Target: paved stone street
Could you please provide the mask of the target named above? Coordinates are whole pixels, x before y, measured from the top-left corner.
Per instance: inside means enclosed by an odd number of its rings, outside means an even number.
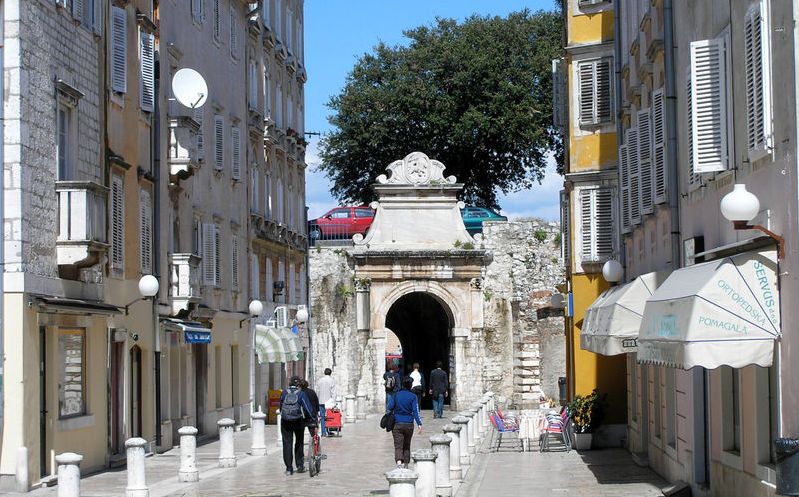
[[[147,478],[151,497],[311,497],[388,495],[388,485],[383,472],[392,468],[393,452],[391,437],[378,428],[378,416],[370,416],[366,421],[344,426],[342,438],[323,438],[323,451],[328,457],[319,476],[312,479],[306,474],[284,475],[284,468],[274,426],[267,426],[267,443],[270,453],[265,457],[253,457],[246,455],[251,435],[250,431],[238,432],[235,437],[239,466],[234,469],[217,469],[218,441],[198,447],[198,464],[202,480],[195,484],[178,483],[176,475],[179,462],[179,448],[147,459]],[[490,453],[484,440],[483,449],[462,486],[456,489],[456,497],[539,496],[595,496],[632,497],[661,496],[660,489],[667,484],[649,470],[635,466],[627,452],[621,449],[584,452],[519,453],[511,452]],[[81,496],[86,497],[107,497],[124,496],[127,475],[123,469],[85,477],[81,483]],[[432,420],[431,411],[424,411],[424,433],[414,436],[413,448],[430,448],[429,437],[440,432],[444,423],[455,414],[447,412],[444,420]],[[57,495],[56,486],[25,494],[10,494],[38,497]]]

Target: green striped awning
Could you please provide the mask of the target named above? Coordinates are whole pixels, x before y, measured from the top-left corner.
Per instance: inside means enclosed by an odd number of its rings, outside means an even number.
[[[289,361],[293,361],[302,360],[303,356],[303,351],[299,336],[293,333],[290,328],[278,328],[283,337],[289,357]]]
[[[281,363],[290,361],[290,353],[285,338],[278,328],[273,328],[258,324],[255,327],[255,351],[261,363]]]

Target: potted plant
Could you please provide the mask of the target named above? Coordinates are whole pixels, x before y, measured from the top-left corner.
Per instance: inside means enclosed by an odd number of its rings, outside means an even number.
[[[574,448],[577,450],[587,450],[591,448],[593,432],[597,429],[601,422],[604,414],[605,395],[599,395],[595,388],[589,395],[576,395],[572,401],[568,404],[568,411],[571,418],[574,434]]]

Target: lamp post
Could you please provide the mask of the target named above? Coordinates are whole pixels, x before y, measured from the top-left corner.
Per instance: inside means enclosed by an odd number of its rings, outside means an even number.
[[[308,334],[308,349],[305,354],[306,367],[305,370],[309,373],[306,375],[313,379],[313,371],[311,370],[310,351],[310,335],[308,330],[306,326],[305,326],[309,318],[309,314],[306,308],[301,308],[296,312],[295,317],[300,328],[303,332]]]
[[[622,280],[623,272],[623,268],[619,262],[613,259],[609,260],[603,265],[602,272],[604,278],[608,283],[615,284]]]
[[[140,297],[132,301],[124,306],[125,311],[125,315],[128,315],[130,306],[137,302],[155,297],[159,290],[159,281],[152,275],[143,275],[138,282],[138,288]]]
[[[251,347],[250,352],[250,384],[251,406],[251,412],[254,412],[258,410],[258,406],[256,398],[255,385],[256,387],[255,374],[256,367],[255,360],[255,327],[251,324],[249,327],[251,336],[250,337],[250,343]],[[259,317],[263,311],[263,305],[260,300],[254,299],[248,304],[248,310],[250,317],[240,320],[239,327],[240,328],[244,321]]]
[[[757,196],[746,190],[745,184],[735,184],[732,192],[725,195],[722,199],[720,205],[721,214],[728,220],[732,222],[735,230],[756,230],[762,232],[774,240],[778,246],[778,260],[784,260],[784,238],[761,225],[753,225],[748,223],[757,216],[760,210],[760,204]]]

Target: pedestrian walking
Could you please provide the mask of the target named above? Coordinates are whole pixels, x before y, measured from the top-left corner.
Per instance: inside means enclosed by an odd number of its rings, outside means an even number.
[[[304,379],[300,379],[300,388],[306,395],[310,404],[311,412],[316,413],[320,413],[320,404],[317,392],[310,388],[309,382]],[[305,420],[310,436],[313,436],[316,429],[318,420],[319,419],[310,418]],[[318,418],[318,416],[314,417]]]
[[[324,374],[317,382],[317,393],[319,397],[319,418],[321,430],[321,436],[328,436],[329,434],[325,423],[326,409],[335,407],[336,382],[332,375],[332,371],[329,367],[324,370]]]
[[[396,366],[393,366],[389,369],[387,369],[383,376],[384,384],[386,395],[386,405],[388,406],[390,399],[401,389],[401,379]]]
[[[280,398],[281,430],[283,449],[283,457],[287,475],[294,474],[294,464],[298,473],[304,472],[304,431],[309,419],[315,421],[317,411],[313,410],[307,395],[300,388],[301,379],[297,376],[292,376],[289,387],[283,390]]]
[[[410,374],[410,376],[413,380],[411,390],[417,397],[419,408],[421,410],[422,399],[424,395],[425,390],[425,386],[424,375],[420,371],[420,367],[419,363],[413,363],[413,370]]]
[[[392,433],[397,467],[407,467],[410,461],[410,449],[414,428],[414,420],[418,426],[418,433],[422,432],[422,422],[420,417],[417,396],[410,390],[413,384],[413,378],[407,377],[402,380],[402,389],[390,398],[387,410],[394,413],[395,423]]]
[[[430,388],[429,393],[431,396],[433,404],[434,418],[443,418],[443,410],[444,400],[448,395],[449,382],[447,373],[442,368],[442,361],[436,361],[436,369],[433,370],[430,375]]]

